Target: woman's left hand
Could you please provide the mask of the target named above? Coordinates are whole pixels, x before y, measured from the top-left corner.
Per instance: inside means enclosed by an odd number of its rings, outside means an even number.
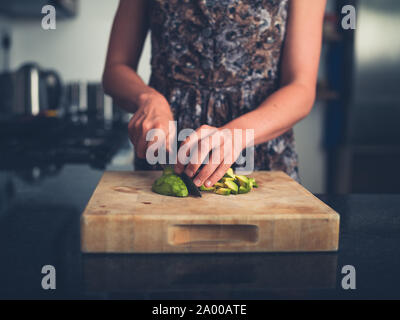
[[[234,138],[233,130],[225,128],[219,128],[206,125],[203,125],[190,135],[181,145],[178,151],[178,158],[175,167],[175,172],[180,174],[184,171],[191,178],[195,177],[194,181],[195,185],[199,187],[203,185],[210,187],[220,180],[226,172],[238,158],[243,149],[243,143],[235,143]],[[204,166],[199,171],[199,168],[204,162]],[[187,163],[185,168],[185,162]]]

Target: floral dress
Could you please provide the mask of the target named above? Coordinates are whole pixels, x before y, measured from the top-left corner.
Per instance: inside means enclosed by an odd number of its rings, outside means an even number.
[[[151,61],[152,73],[149,85],[164,95],[170,104],[179,130],[186,128],[196,129],[204,124],[219,127],[236,118],[256,108],[270,95],[279,88],[279,75],[281,55],[285,34],[288,11],[288,0],[150,0],[149,19],[152,43],[152,57]],[[254,166],[256,170],[282,170],[298,181],[298,163],[294,143],[293,129],[279,137],[255,147]],[[146,169],[150,167],[144,160],[136,159],[136,169]]]

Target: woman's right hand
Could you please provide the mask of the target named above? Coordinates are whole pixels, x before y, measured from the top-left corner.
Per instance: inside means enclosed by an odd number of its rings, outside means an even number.
[[[170,132],[170,121],[174,121],[172,112],[168,102],[160,93],[156,92],[141,94],[137,110],[131,119],[128,125],[129,137],[135,148],[136,154],[139,158],[145,158],[147,149],[157,141],[146,141],[146,136],[149,131],[153,129],[161,129],[165,135],[165,141],[168,142],[175,138],[176,129],[174,127],[173,132]],[[169,152],[169,143],[167,143],[166,148]]]

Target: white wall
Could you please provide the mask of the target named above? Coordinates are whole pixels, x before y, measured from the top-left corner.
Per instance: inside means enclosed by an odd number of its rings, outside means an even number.
[[[28,61],[33,61],[38,63],[45,68],[51,68],[60,71],[64,80],[87,80],[94,81],[100,79],[105,58],[107,44],[113,16],[118,4],[118,0],[109,0],[105,1],[93,0],[84,0],[79,2],[79,11],[78,16],[74,19],[57,19],[57,26],[56,30],[43,30],[41,27],[41,18],[27,20],[19,19],[12,21],[13,46],[12,49],[12,67],[16,68],[22,63]]]
[[[39,63],[42,67],[55,69],[60,72],[64,80],[68,81],[79,80],[100,81],[104,64],[109,36],[114,15],[120,0],[81,0],[79,4],[79,15],[73,19],[57,19],[57,30],[42,30],[41,25],[41,19],[31,19],[25,20],[21,19],[11,20],[13,40],[11,68],[16,68],[26,61],[33,61]],[[146,82],[150,74],[149,62],[150,58],[150,46],[147,38],[143,54],[143,58],[139,67],[139,72]]]
[[[65,81],[79,80],[100,81],[105,58],[109,34],[113,17],[118,4],[118,0],[81,0],[79,14],[75,19],[57,20],[57,29],[53,31],[43,31],[40,19],[27,21],[17,20],[12,21],[13,46],[12,51],[12,67],[17,67],[23,62],[28,60],[35,61],[44,67],[58,70]],[[317,105],[308,117],[295,127],[295,131],[300,161],[300,172],[303,184],[314,193],[320,193],[324,191],[325,172],[324,163],[324,153],[321,149],[323,110],[323,105]],[[148,81],[150,73],[150,43],[148,38],[146,42],[139,66],[139,73],[145,81]]]

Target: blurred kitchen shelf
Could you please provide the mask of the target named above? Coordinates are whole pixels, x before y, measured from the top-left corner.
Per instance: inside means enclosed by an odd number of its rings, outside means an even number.
[[[122,123],[105,124],[104,121],[89,121],[85,123],[75,123],[67,119],[47,118],[42,118],[36,117],[29,119],[17,119],[13,122],[8,122],[0,123],[0,148],[2,155],[0,158],[0,169],[15,168],[50,167],[60,167],[66,164],[88,164],[95,168],[104,169],[122,145],[126,142],[127,133],[126,125]]]

